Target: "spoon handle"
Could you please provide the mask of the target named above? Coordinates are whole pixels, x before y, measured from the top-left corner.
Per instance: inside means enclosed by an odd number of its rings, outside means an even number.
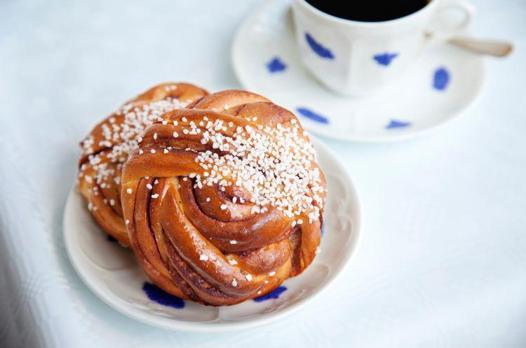
[[[510,54],[513,50],[513,46],[510,42],[491,40],[486,40],[476,39],[464,37],[456,37],[448,40],[448,42],[456,46],[470,51],[474,53],[493,56],[496,57],[504,57]]]

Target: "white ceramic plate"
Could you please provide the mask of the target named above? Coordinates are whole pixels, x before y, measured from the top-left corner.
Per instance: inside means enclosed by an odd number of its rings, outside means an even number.
[[[409,138],[423,134],[442,125],[456,117],[479,95],[484,78],[484,65],[481,57],[443,43],[431,44],[401,80],[375,96],[364,98],[353,98],[335,94],[326,89],[303,68],[297,51],[292,29],[293,25],[289,10],[289,1],[273,0],[267,2],[242,23],[232,45],[232,59],[233,67],[242,85],[247,89],[261,94],[296,113],[306,129],[323,136],[350,141],[389,141]]]
[[[137,320],[162,328],[193,331],[221,331],[251,327],[266,324],[294,311],[302,306],[315,295],[328,286],[342,270],[349,260],[356,247],[360,228],[360,206],[357,194],[351,180],[343,167],[329,150],[317,140],[313,139],[320,164],[327,176],[328,186],[328,199],[325,216],[324,234],[322,238],[321,249],[311,266],[299,276],[286,281],[273,297],[259,302],[252,300],[233,306],[217,307],[205,306],[188,301],[184,301],[166,294],[150,284],[136,263],[131,252],[108,239],[93,221],[79,193],[72,189],[67,200],[64,215],[64,231],[65,245],[72,264],[86,285],[102,300],[115,309]]]

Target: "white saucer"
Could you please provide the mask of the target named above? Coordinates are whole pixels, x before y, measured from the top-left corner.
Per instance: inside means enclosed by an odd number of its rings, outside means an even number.
[[[482,58],[446,44],[435,43],[430,45],[402,79],[375,96],[366,98],[353,98],[334,94],[325,88],[304,69],[297,52],[292,27],[293,23],[289,11],[290,1],[272,0],[267,2],[242,23],[235,37],[232,48],[232,64],[239,80],[246,89],[259,93],[296,113],[305,127],[312,132],[331,138],[354,141],[389,141],[413,137],[440,126],[458,116],[479,94],[484,78],[484,67]]]
[[[357,194],[351,180],[343,167],[332,153],[317,140],[312,139],[318,154],[318,160],[327,176],[328,186],[328,200],[325,216],[325,225],[320,250],[313,263],[304,273],[299,276],[288,280],[271,297],[258,301],[251,300],[238,305],[222,307],[205,306],[173,297],[164,293],[150,283],[135,262],[132,252],[109,240],[92,220],[79,193],[72,189],[66,203],[63,222],[65,245],[70,259],[77,272],[88,287],[102,300],[115,309],[142,322],[168,329],[194,331],[222,331],[252,327],[266,324],[293,312],[302,306],[330,284],[348,262],[355,249],[358,239],[360,227],[360,206]]]

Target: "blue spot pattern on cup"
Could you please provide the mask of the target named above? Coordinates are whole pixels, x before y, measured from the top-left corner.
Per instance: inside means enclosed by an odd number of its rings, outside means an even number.
[[[313,38],[309,33],[305,33],[305,38],[310,48],[320,57],[326,59],[335,59],[334,55],[330,49],[324,46]]]
[[[278,57],[274,57],[266,64],[267,70],[271,73],[276,73],[281,72],[287,69],[287,65]]]
[[[253,301],[257,302],[261,302],[266,301],[271,299],[275,299],[279,298],[280,295],[288,289],[284,286],[279,286],[279,287],[268,293],[264,295],[253,299]]]
[[[394,58],[398,57],[398,53],[394,53],[384,52],[386,53],[382,53],[374,55],[373,58],[379,65],[386,66],[390,65]]]
[[[411,124],[410,122],[393,119],[391,119],[389,123],[384,127],[387,129],[396,129],[405,128],[411,126]]]
[[[145,281],[142,288],[144,292],[145,292],[149,299],[153,301],[162,305],[180,309],[185,307],[185,303],[184,300],[176,296],[170,294],[164,291],[155,285]]]
[[[446,90],[450,82],[451,77],[449,71],[444,67],[439,67],[434,71],[433,78],[433,87],[435,90],[442,91]]]
[[[296,109],[299,114],[313,121],[324,124],[328,124],[329,123],[329,119],[325,116],[315,112],[305,107],[299,107]]]

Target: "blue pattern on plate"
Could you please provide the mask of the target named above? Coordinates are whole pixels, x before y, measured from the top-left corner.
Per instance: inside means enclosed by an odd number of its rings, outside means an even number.
[[[282,72],[282,71],[286,70],[287,66],[279,57],[274,57],[273,59],[266,64],[266,66],[269,72],[272,73]]]
[[[288,289],[284,286],[279,286],[279,287],[268,293],[264,295],[253,299],[256,302],[261,302],[272,299],[276,299],[279,298],[280,295]]]
[[[303,107],[299,107],[296,109],[298,113],[307,118],[313,121],[315,121],[323,124],[327,124],[329,123],[329,119],[325,116],[315,112],[307,108]]]
[[[171,294],[167,293],[152,283],[144,282],[142,289],[145,292],[149,299],[162,305],[163,305],[179,309],[184,308],[185,304],[184,300]]]
[[[333,59],[335,58],[331,50],[324,46],[313,38],[309,33],[305,33],[305,38],[307,42],[310,47],[316,54],[322,58],[327,59]]]
[[[410,122],[392,119],[385,127],[387,129],[392,129],[405,128],[410,126],[411,124]]]
[[[116,239],[112,236],[108,234],[106,235],[106,239],[110,242],[114,243],[117,242],[117,239]]]
[[[384,52],[386,53],[377,54],[373,56],[373,58],[378,64],[383,66],[387,66],[391,64],[392,60],[398,56],[398,53],[394,53]]]
[[[450,80],[450,74],[448,70],[444,67],[440,67],[435,70],[433,77],[433,88],[439,91],[443,91],[448,87]]]

